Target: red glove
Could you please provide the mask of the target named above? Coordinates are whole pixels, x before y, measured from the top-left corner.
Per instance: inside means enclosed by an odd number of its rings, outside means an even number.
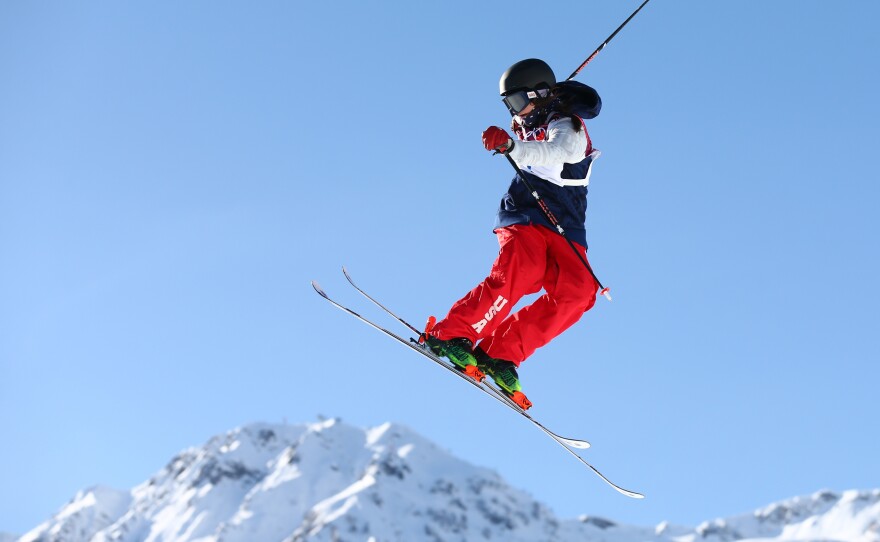
[[[504,130],[496,126],[491,126],[484,131],[482,135],[482,141],[486,150],[498,152],[505,154],[509,152],[513,147],[514,143],[509,134]]]

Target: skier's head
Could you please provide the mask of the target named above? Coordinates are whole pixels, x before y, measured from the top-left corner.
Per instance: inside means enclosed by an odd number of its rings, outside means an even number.
[[[552,88],[556,85],[556,79],[552,70],[546,62],[534,58],[520,61],[509,67],[500,78],[500,92],[504,103],[513,115],[521,114],[534,100],[548,97]]]

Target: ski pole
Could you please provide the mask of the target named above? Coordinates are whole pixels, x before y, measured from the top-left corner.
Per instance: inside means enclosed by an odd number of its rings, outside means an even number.
[[[599,52],[605,48],[608,44],[625,25],[647,4],[649,0],[645,0],[621,25],[583,62],[566,80],[567,81],[572,79],[590,62],[597,56]]]
[[[521,169],[509,155],[505,153],[504,155],[515,170],[527,189],[536,200],[543,214],[563,238],[565,238],[571,248],[588,271],[600,289],[600,294],[610,301],[612,300],[610,293],[610,288],[604,287],[594,272],[589,263],[577,248],[572,240],[566,236],[565,231],[548,206],[530,183]]]

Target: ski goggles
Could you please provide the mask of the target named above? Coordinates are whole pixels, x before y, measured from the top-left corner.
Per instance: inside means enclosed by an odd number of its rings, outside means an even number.
[[[524,90],[514,91],[503,96],[502,100],[513,116],[516,115],[527,107],[533,99],[546,97],[549,93],[548,89],[533,90],[525,89]]]

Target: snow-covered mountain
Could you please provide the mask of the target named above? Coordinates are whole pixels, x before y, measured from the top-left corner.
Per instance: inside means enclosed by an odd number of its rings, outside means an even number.
[[[866,491],[852,491],[840,493],[821,491],[807,497],[798,497],[762,508],[748,514],[704,522],[690,533],[666,533],[662,524],[656,528],[657,537],[666,536],[676,542],[694,542],[700,540],[719,542],[746,540],[875,542],[880,540],[880,490]]]
[[[183,451],[149,480],[127,492],[99,486],[80,492],[53,517],[17,540],[21,542],[161,542],[430,541],[502,540],[511,542],[528,541],[711,542],[754,539],[880,542],[880,491],[835,493],[823,492],[773,505],[752,514],[707,522],[694,529],[660,525],[655,528],[633,527],[596,517],[562,520],[527,494],[507,485],[496,473],[461,461],[405,427],[388,423],[365,431],[332,419],[305,426],[253,424],[212,439],[202,447]]]

